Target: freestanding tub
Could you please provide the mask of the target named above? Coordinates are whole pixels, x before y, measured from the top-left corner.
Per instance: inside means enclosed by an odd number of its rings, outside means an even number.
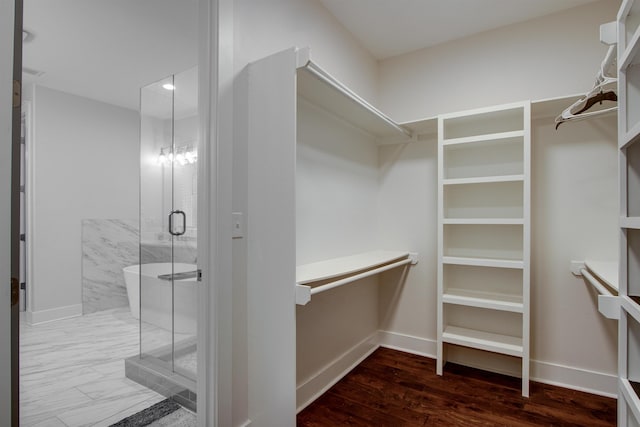
[[[172,330],[177,333],[196,334],[197,328],[197,286],[196,277],[173,281],[174,287],[172,291],[172,280],[161,280],[158,276],[194,271],[198,268],[195,264],[177,263],[149,263],[124,267],[123,270],[131,313],[135,319],[139,319],[142,310],[142,321],[153,324],[167,330]],[[174,315],[172,319],[172,310]]]

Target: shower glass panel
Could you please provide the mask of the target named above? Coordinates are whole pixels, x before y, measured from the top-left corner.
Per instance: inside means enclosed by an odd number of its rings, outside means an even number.
[[[197,161],[198,127],[197,104],[197,69],[193,68],[141,88],[141,132],[140,249],[140,358],[148,366],[157,366],[160,372],[174,374],[196,381],[196,368],[197,294],[199,283],[197,269]]]

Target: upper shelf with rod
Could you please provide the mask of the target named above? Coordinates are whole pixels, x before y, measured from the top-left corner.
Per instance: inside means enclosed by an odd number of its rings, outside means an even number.
[[[302,48],[297,50],[297,88],[299,96],[359,128],[375,136],[378,144],[385,144],[391,142],[408,142],[413,135],[410,129],[397,123],[354,92],[322,68],[311,59],[309,48]]]
[[[418,264],[418,254],[398,251],[372,251],[354,255],[337,258],[298,266],[296,270],[296,305],[306,305],[310,300],[312,295],[354,282],[358,280],[402,266]],[[313,287],[308,284],[326,282],[320,285]]]

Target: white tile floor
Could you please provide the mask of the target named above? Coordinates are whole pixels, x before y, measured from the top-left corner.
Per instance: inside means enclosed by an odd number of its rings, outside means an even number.
[[[164,399],[161,395],[124,377],[124,359],[139,352],[139,322],[131,316],[127,307],[94,313],[79,317],[33,326],[21,322],[20,345],[20,400],[21,426],[56,427],[108,426]]]

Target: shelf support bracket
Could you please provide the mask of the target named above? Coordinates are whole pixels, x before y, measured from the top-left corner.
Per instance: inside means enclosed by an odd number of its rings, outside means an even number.
[[[297,285],[295,286],[296,294],[296,305],[306,305],[311,299],[311,287],[309,286],[301,285]]]

